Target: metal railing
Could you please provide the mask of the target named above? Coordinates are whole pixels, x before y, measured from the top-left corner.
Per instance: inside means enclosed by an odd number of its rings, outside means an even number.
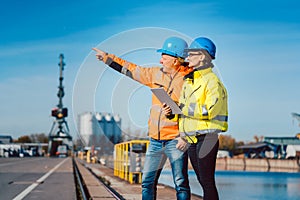
[[[142,169],[146,150],[147,150],[149,144],[149,140],[131,140],[133,141],[129,141],[117,144],[114,147],[115,152],[114,163],[114,175],[129,182],[130,183],[141,183],[142,181],[142,173],[141,169]]]

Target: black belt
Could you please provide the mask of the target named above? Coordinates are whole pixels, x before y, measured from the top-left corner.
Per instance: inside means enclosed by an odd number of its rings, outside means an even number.
[[[163,143],[170,141],[172,140],[160,140],[152,138],[154,140],[158,142]]]

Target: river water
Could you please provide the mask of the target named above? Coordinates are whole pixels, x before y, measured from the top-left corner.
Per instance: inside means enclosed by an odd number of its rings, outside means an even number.
[[[300,173],[278,172],[261,172],[239,171],[216,171],[216,181],[219,194],[220,200],[277,200],[300,200]],[[190,184],[192,193],[197,194],[202,196],[203,192],[201,187],[196,178],[196,176],[193,170],[189,170],[189,176]],[[174,187],[171,171],[164,168],[160,177],[159,182],[160,183]]]

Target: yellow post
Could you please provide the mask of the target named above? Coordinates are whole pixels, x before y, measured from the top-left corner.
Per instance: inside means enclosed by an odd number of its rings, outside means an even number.
[[[113,156],[115,156],[114,159],[114,175],[117,176],[118,174],[118,145],[115,145],[114,148],[115,155]]]
[[[89,149],[87,152],[87,156],[86,160],[87,158],[87,163],[90,163],[91,162],[90,157],[90,155],[91,153]]]
[[[129,164],[128,155],[129,157],[128,153],[129,149],[129,145],[127,142],[125,145],[125,152],[124,150],[125,156],[125,180],[127,180],[128,182],[129,178]]]

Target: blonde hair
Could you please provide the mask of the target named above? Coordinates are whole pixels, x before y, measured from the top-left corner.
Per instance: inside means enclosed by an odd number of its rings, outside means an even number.
[[[205,56],[204,62],[208,62],[211,63],[213,59],[212,58],[210,54],[205,50],[201,50],[201,54],[202,52]]]
[[[210,66],[212,69],[214,66],[212,62],[213,59],[209,53],[205,50],[201,50],[201,54],[202,52],[205,56],[204,60],[203,61],[204,65],[206,66]]]

